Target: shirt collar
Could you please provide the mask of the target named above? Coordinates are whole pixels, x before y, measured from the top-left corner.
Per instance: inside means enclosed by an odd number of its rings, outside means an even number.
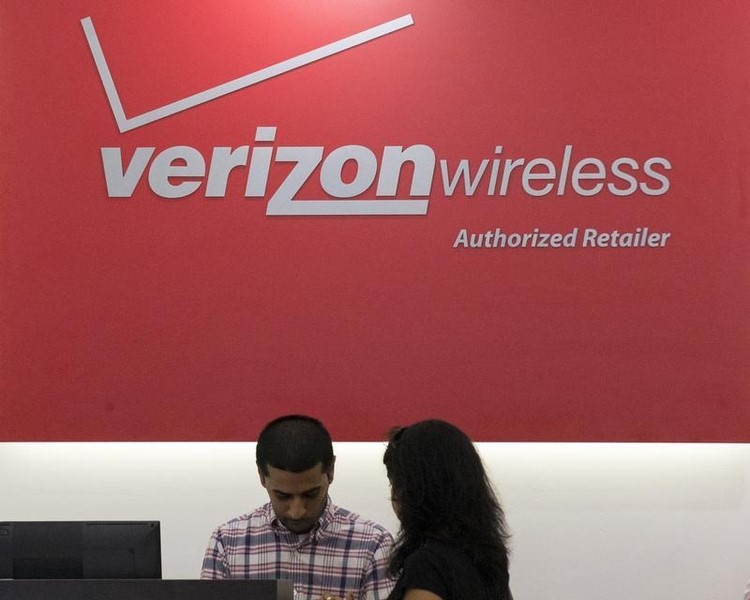
[[[316,524],[309,534],[312,539],[319,539],[330,527],[334,521],[335,511],[335,507],[327,494],[325,507],[318,519]],[[281,522],[276,515],[272,505],[270,502],[265,505],[264,510],[265,516],[268,522],[271,526],[273,530],[277,535],[281,532],[291,533]]]

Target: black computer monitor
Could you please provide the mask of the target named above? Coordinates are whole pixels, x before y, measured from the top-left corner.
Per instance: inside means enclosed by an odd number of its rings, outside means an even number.
[[[13,522],[0,522],[0,579],[122,579],[161,578],[160,522],[155,521],[17,521]]]

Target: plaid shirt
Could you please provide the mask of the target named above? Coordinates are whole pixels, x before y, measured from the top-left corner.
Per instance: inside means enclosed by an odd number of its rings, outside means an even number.
[[[349,591],[355,592],[355,600],[386,600],[395,583],[388,575],[388,562],[393,539],[384,527],[334,505],[328,497],[326,507],[313,530],[305,534],[295,534],[283,526],[277,518],[270,503],[218,527],[213,533],[203,561],[201,579],[292,579],[298,600],[316,600],[325,594],[332,594],[343,599]]]

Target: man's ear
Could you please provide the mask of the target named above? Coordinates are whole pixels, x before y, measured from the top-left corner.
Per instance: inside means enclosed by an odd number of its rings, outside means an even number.
[[[265,488],[266,488],[266,478],[260,466],[258,466],[258,473],[261,485]]]
[[[329,485],[332,483],[334,478],[335,464],[336,457],[334,455],[330,466],[330,467],[326,474],[327,474]]]

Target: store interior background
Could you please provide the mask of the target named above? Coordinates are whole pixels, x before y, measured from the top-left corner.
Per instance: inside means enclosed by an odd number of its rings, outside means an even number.
[[[333,501],[396,530],[378,441],[388,426],[441,414],[474,434],[506,511],[512,538],[511,579],[515,600],[739,600],[750,577],[750,458],[748,260],[750,16],[746,0],[711,3],[477,2],[467,5],[442,1],[222,3],[76,0],[60,3],[0,2],[0,70],[12,84],[0,88],[0,420],[0,520],[160,520],[164,578],[196,578],[212,528],[268,500],[256,477],[252,437],[264,422],[287,412],[310,412],[325,421],[338,440]],[[667,156],[673,163],[670,192],[662,197],[433,198],[428,219],[267,219],[265,199],[247,200],[239,177],[224,199],[197,196],[174,202],[154,197],[144,178],[132,199],[107,198],[100,156],[102,147],[122,147],[127,165],[136,147],[194,145],[210,157],[213,147],[251,144],[257,126],[277,125],[279,145],[430,144],[446,159],[483,159],[502,143],[506,157],[558,157],[569,143],[578,157]],[[403,32],[127,134],[118,132],[82,30],[81,18],[93,18],[131,116],[271,63],[408,12],[417,24]],[[644,227],[673,232],[673,244],[662,252],[482,253],[451,248],[459,226],[484,231],[499,226],[516,230]],[[265,37],[247,33],[260,21]],[[267,43],[276,26],[278,46]]]

